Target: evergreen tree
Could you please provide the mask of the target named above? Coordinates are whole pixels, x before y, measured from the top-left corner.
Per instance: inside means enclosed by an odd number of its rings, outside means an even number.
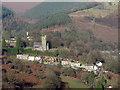
[[[2,49],[6,49],[7,48],[6,43],[4,37],[2,40]]]
[[[101,80],[102,84],[106,82],[105,81],[104,75]]]
[[[59,53],[57,49],[54,53],[54,54],[56,57],[60,54]]]
[[[18,53],[20,53],[20,50],[22,46],[22,40],[18,37],[17,36],[16,45],[17,50],[18,48]]]
[[[94,72],[91,72],[90,76],[89,77],[89,84],[92,88],[93,87],[94,79]]]
[[[96,85],[96,88],[102,88],[102,84],[101,81],[98,81]]]
[[[106,85],[106,81],[104,75],[101,79],[101,82],[104,87]]]

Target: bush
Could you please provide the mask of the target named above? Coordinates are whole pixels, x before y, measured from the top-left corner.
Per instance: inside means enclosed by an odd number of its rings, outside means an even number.
[[[5,73],[2,73],[2,82],[7,82],[8,80]]]
[[[20,83],[20,79],[15,75],[15,71],[9,71],[11,72],[7,72],[6,77],[7,77],[7,81],[10,82],[15,83],[13,84],[17,84]]]
[[[43,81],[43,87],[46,88],[60,88],[61,86],[61,80],[57,74],[56,73],[56,72],[51,69],[47,68],[46,71],[46,77]]]
[[[10,69],[15,69],[15,66],[14,65],[10,65]]]
[[[9,90],[9,88],[13,88],[15,87],[11,85],[6,82],[2,82],[2,89],[7,89],[8,88],[8,90]]]
[[[91,73],[88,79],[89,80],[89,84],[92,88],[93,86],[94,80],[95,76],[94,78],[94,72],[91,72]]]
[[[12,63],[13,62],[9,60],[5,62],[7,63],[6,64]]]
[[[109,69],[108,70],[113,72],[117,74],[120,72],[120,70],[118,66],[118,61],[110,59],[105,61],[107,62],[104,64],[105,69]]]
[[[29,74],[33,73],[32,72],[32,70],[28,69],[26,69],[25,72]]]
[[[33,72],[27,68],[29,68],[29,66],[25,66],[21,64],[23,63],[19,60],[14,60],[12,65],[9,67],[12,69],[19,69],[21,71],[29,74]]]
[[[46,88],[60,88],[61,87],[61,83],[58,78],[45,78],[43,81],[43,87]]]
[[[65,76],[67,76],[76,77],[76,73],[75,73],[74,69],[70,68],[65,68],[67,67],[63,68],[62,69],[61,73]]]
[[[59,68],[62,68],[62,65],[60,63],[56,66]]]
[[[40,79],[44,79],[46,77],[42,74],[38,74],[34,75],[36,76]]]
[[[19,70],[26,73],[31,74],[33,72],[25,66],[21,66],[20,68],[19,66]]]
[[[59,50],[59,56],[65,58],[69,58],[67,57],[71,56],[69,51],[66,49],[62,48],[60,49]]]
[[[2,69],[2,73],[6,73],[8,71],[6,69]]]
[[[102,84],[101,81],[98,81],[96,85],[96,88],[102,88]]]
[[[21,52],[24,54],[31,54],[38,55],[39,54],[38,51],[34,51],[31,49],[25,49]]]
[[[56,52],[52,52],[46,51],[45,54],[46,56],[50,56],[53,57],[57,56],[57,53]]]
[[[18,49],[16,48],[7,48],[6,51],[7,49],[7,54],[17,55]]]
[[[81,80],[83,82],[87,84],[88,84],[88,79],[90,74],[88,73],[82,73]]]
[[[23,67],[22,63],[18,61],[19,62],[14,62],[13,65],[14,65],[14,69],[19,69],[20,71]]]
[[[34,64],[39,64],[39,62],[38,61],[34,61]]]
[[[36,69],[39,71],[44,71],[40,68]]]
[[[101,79],[101,83],[104,84],[106,81],[104,75]]]

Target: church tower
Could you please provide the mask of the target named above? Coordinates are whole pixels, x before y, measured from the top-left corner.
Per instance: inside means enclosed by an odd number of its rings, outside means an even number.
[[[42,45],[43,51],[46,51],[47,48],[46,43],[46,35],[42,36]]]

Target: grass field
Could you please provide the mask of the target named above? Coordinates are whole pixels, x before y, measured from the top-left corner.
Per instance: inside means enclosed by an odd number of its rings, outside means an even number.
[[[91,16],[93,16],[97,18],[102,17],[103,18],[113,12],[113,10],[103,10],[91,8],[91,9],[84,10],[82,11],[78,11],[74,13],[72,13],[68,16],[78,17]],[[85,15],[88,14],[89,13],[89,15]]]
[[[65,77],[61,75],[61,77],[62,81],[67,82],[68,82],[69,87],[72,88],[88,88],[90,87],[82,83],[80,79],[74,78],[75,79]]]
[[[114,6],[106,5],[103,7],[106,9],[99,9],[96,7],[97,8],[93,8],[82,10],[69,14],[69,16],[78,17],[91,16],[93,16],[97,18],[102,17],[103,18],[110,14],[111,13],[113,13],[116,9],[117,11],[117,6],[113,5]]]

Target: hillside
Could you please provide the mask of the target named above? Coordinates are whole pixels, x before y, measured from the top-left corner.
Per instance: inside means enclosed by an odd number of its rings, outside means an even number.
[[[100,4],[95,6],[87,9],[79,9],[68,10],[67,12],[69,11],[68,15],[70,16],[68,17],[66,13],[66,15],[68,18],[69,19],[65,18],[67,19],[61,19],[62,22],[66,22],[64,21],[68,20],[68,24],[67,22],[66,25],[72,23],[75,28],[78,28],[75,30],[81,30],[79,31],[86,29],[90,30],[95,36],[96,37],[100,39],[104,39],[105,40],[114,42],[115,40],[115,43],[118,39],[117,36],[118,38],[117,21],[117,14],[118,16],[117,9],[117,5],[115,3],[109,4],[111,3],[102,3]],[[50,16],[49,16],[46,18],[42,19],[31,26],[29,30],[32,29],[36,31],[37,30],[34,29],[38,29],[37,31],[38,32],[39,32],[38,30],[44,28],[48,28],[46,29],[52,28],[53,30],[54,31],[56,27],[54,26],[59,25],[59,23],[55,21],[59,21],[60,20],[56,20],[61,18],[61,15],[59,15],[60,13],[57,14],[54,14]],[[70,21],[72,22],[69,22],[69,20],[70,18],[71,19]],[[63,14],[64,17],[65,14]],[[70,25],[69,28],[71,27]],[[63,28],[65,27],[60,27]],[[85,8],[85,6],[83,7]],[[58,15],[60,16],[57,16]]]
[[[93,18],[93,17],[96,18],[101,18],[99,17],[103,18],[111,14],[113,14],[113,12],[117,11],[118,7],[117,3],[109,4],[111,3],[103,3],[99,4],[99,5],[92,8],[87,9],[83,10],[79,10],[69,14],[70,16],[75,17],[86,17],[84,16],[88,17],[86,16]]]
[[[24,29],[25,28],[29,26],[29,23],[25,22],[24,20],[20,18],[15,16],[14,17],[10,16],[12,17],[7,17],[3,19],[3,26],[4,30],[12,31],[13,30],[19,31]]]
[[[4,18],[8,16],[13,16],[14,14],[14,12],[3,6],[2,7],[2,18]]]
[[[80,3],[66,2],[44,2],[40,3],[40,4],[36,6],[31,9],[27,10],[25,14],[24,13],[24,17],[29,17],[31,19],[35,19],[36,18],[40,19],[44,17],[46,17],[50,15],[52,15],[56,13],[58,13],[62,11],[74,10],[76,8],[81,8],[79,9],[84,8],[90,5],[91,5],[91,3]],[[92,4],[94,6],[93,3]]]
[[[51,26],[54,27],[56,25],[63,25],[67,24],[71,22],[71,18],[65,13],[64,13],[60,12],[62,13],[57,13],[53,15],[46,17],[48,18],[43,18],[37,22],[33,24],[28,28],[26,29],[29,30],[38,29],[39,27],[39,29],[51,27]]]
[[[28,10],[23,17],[19,17],[12,11],[5,7],[3,9],[3,15],[2,46],[2,55],[0,58],[2,60],[2,64],[0,67],[2,70],[2,88],[18,88],[22,89],[27,88],[53,88],[57,89],[58,88],[62,89],[67,88],[97,88],[99,87],[104,89],[111,85],[114,89],[118,87],[118,79],[120,76],[118,75],[120,71],[117,65],[118,63],[118,36],[117,19],[118,15],[117,10],[117,5],[112,3],[47,3],[41,3],[33,8]],[[12,47],[8,44],[13,44],[13,43],[17,45],[14,47]],[[47,50],[40,50],[40,49],[47,46]],[[97,63],[101,63],[101,65],[97,65]],[[7,43],[8,39],[11,41]],[[31,19],[31,24],[26,22],[30,22]],[[36,50],[37,47],[39,50]],[[44,37],[42,36],[47,35]],[[35,44],[38,43],[39,45]]]
[[[117,21],[116,23],[117,15],[117,5],[113,3],[92,3],[57,3],[43,2],[45,3],[41,3],[33,8],[28,10],[25,14],[26,15],[31,15],[30,18],[34,20],[34,18],[39,18],[37,22],[30,25],[27,23],[25,22],[27,21],[25,18],[25,20],[18,17],[11,17],[3,20],[3,23],[4,29],[9,30],[16,30],[21,32],[19,33],[25,32],[25,30],[33,30],[38,29],[37,32],[39,32],[38,30],[45,28],[51,28],[54,30],[56,29],[54,29],[56,25],[60,26],[63,25],[67,25],[71,23],[73,24],[73,26],[79,30],[84,29],[90,29],[96,37],[110,41],[117,41],[117,36],[118,38],[117,31]],[[69,29],[71,26],[72,25],[69,25]],[[59,28],[63,28],[65,27],[61,27]],[[109,35],[107,34],[108,32],[109,34]],[[28,17],[30,16],[25,16]],[[90,27],[85,27],[88,26]],[[110,22],[107,22],[108,21]],[[10,23],[11,22],[13,23]],[[8,25],[9,24],[11,25]]]
[[[109,27],[118,28],[118,15],[117,10],[115,11],[103,18],[100,17],[95,19],[95,22],[99,24],[105,25]]]
[[[96,37],[110,41],[117,41],[118,39],[118,19],[117,21],[118,15],[117,10],[117,6],[116,4],[112,4],[112,5],[108,3],[102,3],[102,4],[93,8],[88,9],[84,10],[82,10],[75,12],[69,14],[69,15],[72,19],[74,25],[80,30],[82,29],[80,28],[85,29],[85,28],[91,30],[93,32]]]
[[[2,70],[2,88],[6,89],[7,88],[13,88],[17,89],[30,88],[30,89],[37,88],[57,88],[65,89],[75,88],[90,88],[90,85],[83,82],[85,82],[85,81],[89,82],[91,81],[87,78],[92,74],[90,72],[86,72],[81,70],[75,70],[71,68],[63,67],[59,65],[55,66],[56,65],[49,65],[41,64],[36,61],[32,62],[27,62],[29,61],[15,59],[15,56],[9,56],[8,54],[7,59],[2,60],[2,67],[0,67]],[[99,80],[104,76],[106,81],[107,81],[106,85],[112,85],[114,89],[118,87],[118,79],[120,76],[119,74],[112,73],[111,71],[108,71],[108,73],[104,73],[100,76],[96,75],[94,80],[95,86],[97,82],[97,80]]]
[[[27,27],[29,24],[22,19],[16,16],[14,12],[3,6],[2,9],[2,17],[3,29],[6,30],[11,31],[9,30],[14,30],[18,31],[23,29]]]
[[[27,10],[34,7],[40,3],[41,2],[3,2],[2,5],[12,10],[16,13],[18,14],[23,13]]]

